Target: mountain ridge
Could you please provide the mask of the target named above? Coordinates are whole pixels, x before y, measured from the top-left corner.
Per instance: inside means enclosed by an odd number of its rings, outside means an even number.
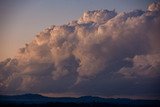
[[[127,101],[131,100],[135,100],[148,101],[160,101],[160,100],[148,99],[136,99],[122,98],[107,98],[96,96],[87,96],[73,97],[54,97],[44,96],[40,94],[34,94],[28,93],[26,94],[12,95],[0,95],[0,101],[1,99],[10,98],[23,98],[21,99],[26,98],[33,98],[31,99],[41,98],[56,99],[96,99],[111,100],[129,100]]]
[[[10,95],[12,96],[4,95],[0,95],[0,106],[11,106],[15,107],[28,106],[32,106],[34,107],[35,105],[44,106],[56,106],[58,105],[67,107],[66,106],[74,107],[75,106],[85,107],[100,106],[105,107],[110,105],[111,106],[120,106],[131,107],[129,106],[139,107],[143,106],[144,107],[159,107],[160,105],[160,100],[143,100],[138,99],[132,100],[134,99],[120,98],[105,98],[94,96],[83,96],[75,98],[76,97],[50,97],[44,96],[37,94],[24,94],[20,95]]]

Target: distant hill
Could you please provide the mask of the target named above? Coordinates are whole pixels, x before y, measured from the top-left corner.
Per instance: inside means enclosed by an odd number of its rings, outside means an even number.
[[[109,98],[105,98],[89,96],[83,96],[78,98],[70,97],[47,97],[37,94],[25,94],[23,95],[6,96],[2,95],[0,97],[0,103],[1,105],[10,104],[14,105],[14,104],[18,105],[19,104],[40,104],[38,105],[45,104],[55,104],[59,103],[68,104],[72,103],[77,104],[95,104],[118,105],[124,105],[141,106],[154,106],[160,107],[160,100],[135,100],[119,98],[120,99]]]

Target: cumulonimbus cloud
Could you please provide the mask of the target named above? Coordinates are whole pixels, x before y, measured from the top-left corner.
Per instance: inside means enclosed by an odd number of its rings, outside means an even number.
[[[146,87],[153,84],[159,85],[158,82],[152,81],[145,83],[144,81],[160,79],[160,30],[159,31],[160,23],[160,3],[154,3],[149,6],[147,11],[138,10],[127,12],[118,13],[114,11],[103,10],[98,10],[85,12],[79,20],[71,22],[65,25],[59,26],[54,25],[37,34],[34,40],[20,49],[16,56],[12,59],[8,58],[0,63],[0,92],[3,94],[27,92],[46,93],[54,93],[73,92],[82,94],[106,95],[130,95],[133,89],[125,89],[129,91],[126,93],[124,89],[120,89],[112,93],[109,91],[118,87],[126,87],[132,84],[133,86],[137,83],[135,78],[144,78],[139,80],[139,84],[145,84]],[[149,95],[160,95],[160,92],[155,90],[154,92],[149,92]],[[138,95],[145,95],[149,91],[144,92],[138,91]],[[135,90],[140,90],[144,89],[140,86]],[[91,88],[96,90],[97,92],[89,90]],[[128,79],[128,83],[122,82]],[[105,90],[107,91],[100,91]]]

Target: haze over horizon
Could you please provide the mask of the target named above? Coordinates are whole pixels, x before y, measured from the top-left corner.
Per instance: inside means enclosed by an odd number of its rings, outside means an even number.
[[[148,0],[139,2],[135,0],[134,2],[129,0],[130,1],[123,0],[127,6],[121,7],[125,5],[117,5],[111,1],[105,2],[104,0],[97,2],[91,0],[91,6],[89,7],[89,2],[80,1],[76,2],[72,0],[68,2],[75,6],[68,7],[70,4],[65,4],[61,7],[66,7],[66,10],[60,10],[59,7],[55,7],[56,14],[61,14],[49,17],[48,14],[50,14],[52,10],[52,4],[57,3],[64,3],[63,0],[51,2],[51,1],[46,2],[41,1],[33,3],[34,2],[21,2],[18,0],[13,4],[8,0],[6,1],[2,7],[4,13],[6,12],[6,17],[5,21],[1,20],[2,24],[0,27],[4,29],[3,33],[8,35],[8,37],[2,35],[1,44],[2,51],[0,59],[4,59],[0,63],[0,95],[32,93],[38,93],[42,95],[58,97],[71,96],[75,97],[78,96],[97,96],[111,98],[153,99],[160,99],[160,41],[159,43],[160,37],[160,2],[155,2]],[[8,14],[7,12],[13,12],[8,10],[5,6],[13,6],[15,10],[19,11],[21,14],[20,6],[27,9],[24,13],[19,15],[24,17],[7,17],[10,16],[15,16],[14,12]],[[12,45],[13,40],[17,46],[14,47],[20,47],[16,53],[13,45],[8,52],[4,44]],[[40,6],[42,9],[40,13],[34,14],[35,9],[40,9]],[[35,31],[38,31],[45,27],[45,29],[34,36]],[[11,28],[8,28],[11,23],[4,24],[8,20],[12,21]],[[28,22],[24,22],[25,18],[30,18]],[[113,4],[107,7],[104,3]],[[82,16],[78,17],[83,10],[84,12]],[[77,3],[81,3],[79,7],[76,7]],[[18,36],[9,36],[12,33]],[[34,3],[36,8],[31,8]],[[36,15],[43,18],[37,19]],[[21,38],[19,34],[25,34]],[[78,10],[68,11],[71,9],[76,9]],[[45,20],[43,16],[45,16],[48,21]],[[30,6],[26,5],[25,3],[32,5]],[[25,44],[23,41],[29,41]],[[8,53],[11,51],[15,51],[13,53]],[[33,9],[33,13],[29,12]],[[45,13],[46,9],[49,13]],[[37,26],[33,26],[36,22]],[[11,54],[11,58],[7,56]]]

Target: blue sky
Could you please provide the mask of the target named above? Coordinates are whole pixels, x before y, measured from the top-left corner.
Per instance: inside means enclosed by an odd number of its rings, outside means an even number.
[[[88,10],[105,9],[112,10],[114,9],[119,12],[126,11],[130,11],[135,9],[139,9],[146,10],[147,6],[152,2],[158,0],[26,0],[3,0],[5,1],[1,1],[0,5],[1,11],[1,22],[0,20],[1,26],[0,25],[1,33],[1,45],[0,49],[2,52],[0,55],[0,60],[3,60],[8,57],[13,57],[16,53],[18,49],[18,48],[22,47],[27,43],[31,41],[37,33],[50,26],[54,24],[57,25],[61,25],[69,22],[70,21],[78,19],[83,13],[83,12]]]

